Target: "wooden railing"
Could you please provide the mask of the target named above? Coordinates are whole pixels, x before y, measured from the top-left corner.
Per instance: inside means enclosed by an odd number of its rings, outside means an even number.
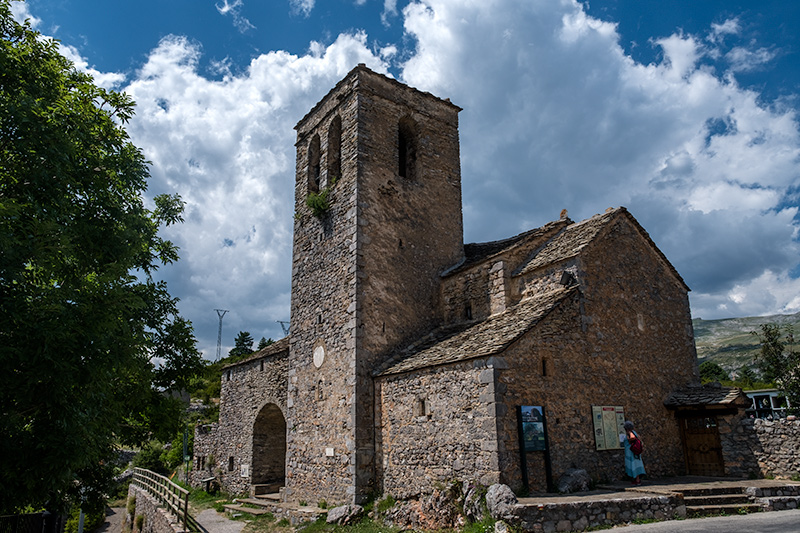
[[[146,469],[135,468],[134,472],[133,483],[153,496],[182,522],[185,531],[202,531],[201,527],[189,513],[188,506],[189,491],[179,486],[166,477]]]

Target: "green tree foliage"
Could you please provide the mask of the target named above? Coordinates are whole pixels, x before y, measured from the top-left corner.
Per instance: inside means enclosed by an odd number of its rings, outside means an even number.
[[[758,376],[753,369],[748,366],[740,368],[736,382],[740,383],[743,388],[752,388],[759,380]]]
[[[765,380],[774,382],[777,388],[784,393],[791,405],[796,409],[800,404],[800,353],[795,348],[794,344],[793,331],[791,327],[782,328],[775,324],[763,324],[761,328],[761,333],[753,332],[753,334],[758,336],[761,343],[761,349],[756,361]]]
[[[258,344],[257,349],[259,351],[265,348],[274,343],[273,339],[269,338],[269,339],[262,337]]]
[[[97,531],[104,523],[106,518],[105,505],[92,504],[84,504],[84,526],[83,531],[88,532],[92,532]],[[76,506],[70,510],[69,516],[65,524],[64,533],[78,533],[80,513],[80,508]]]
[[[173,470],[179,466],[184,462],[183,447],[184,430],[182,428],[174,437],[170,445],[169,449],[165,449],[161,456],[161,461],[168,470]],[[194,424],[189,424],[187,428],[187,454],[191,456],[193,453]]]
[[[153,440],[144,444],[134,458],[132,462],[133,466],[146,469],[163,474],[167,474],[168,469],[164,461],[165,456],[168,452],[164,450],[164,446],[157,440]]]
[[[716,363],[710,361],[706,361],[700,364],[699,369],[701,381],[702,383],[715,382],[723,382],[731,380],[728,373]]]
[[[240,331],[235,339],[235,343],[234,348],[229,351],[229,359],[235,360],[237,358],[252,353],[254,340],[250,333],[245,331]]]
[[[183,205],[178,196],[156,196],[153,210],[146,208],[143,198],[149,174],[144,156],[130,141],[123,126],[133,115],[134,104],[127,95],[99,88],[57,51],[57,45],[11,17],[9,0],[0,0],[0,275],[0,480],[0,515],[26,506],[63,505],[77,488],[99,487],[109,472],[102,468],[118,443],[138,443],[156,433],[175,434],[175,402],[161,392],[184,387],[195,370],[202,368],[191,324],[179,316],[176,301],[153,275],[159,266],[178,260],[177,247],[158,236],[159,227],[180,222]]]

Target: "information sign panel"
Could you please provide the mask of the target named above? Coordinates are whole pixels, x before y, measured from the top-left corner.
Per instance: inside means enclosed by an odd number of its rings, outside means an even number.
[[[526,452],[531,451],[542,451],[546,450],[546,443],[544,421],[543,411],[541,406],[521,406],[521,420],[524,449]]]
[[[622,406],[592,406],[592,416],[594,427],[595,442],[597,450],[611,450],[623,448],[623,444],[619,436],[624,433],[624,411]]]

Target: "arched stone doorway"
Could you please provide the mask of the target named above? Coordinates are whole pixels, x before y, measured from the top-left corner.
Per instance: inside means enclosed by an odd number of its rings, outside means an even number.
[[[285,419],[279,407],[273,403],[268,403],[261,410],[256,418],[253,429],[253,453],[251,475],[251,484],[256,485],[265,484],[283,486],[285,474],[286,440],[286,424]]]

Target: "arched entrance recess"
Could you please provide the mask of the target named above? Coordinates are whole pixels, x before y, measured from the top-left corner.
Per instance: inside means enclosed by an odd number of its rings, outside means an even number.
[[[279,407],[273,403],[268,403],[261,410],[256,418],[253,429],[253,454],[251,474],[251,481],[252,485],[263,484],[278,484],[283,485],[285,474],[286,440],[286,424],[285,419]]]

